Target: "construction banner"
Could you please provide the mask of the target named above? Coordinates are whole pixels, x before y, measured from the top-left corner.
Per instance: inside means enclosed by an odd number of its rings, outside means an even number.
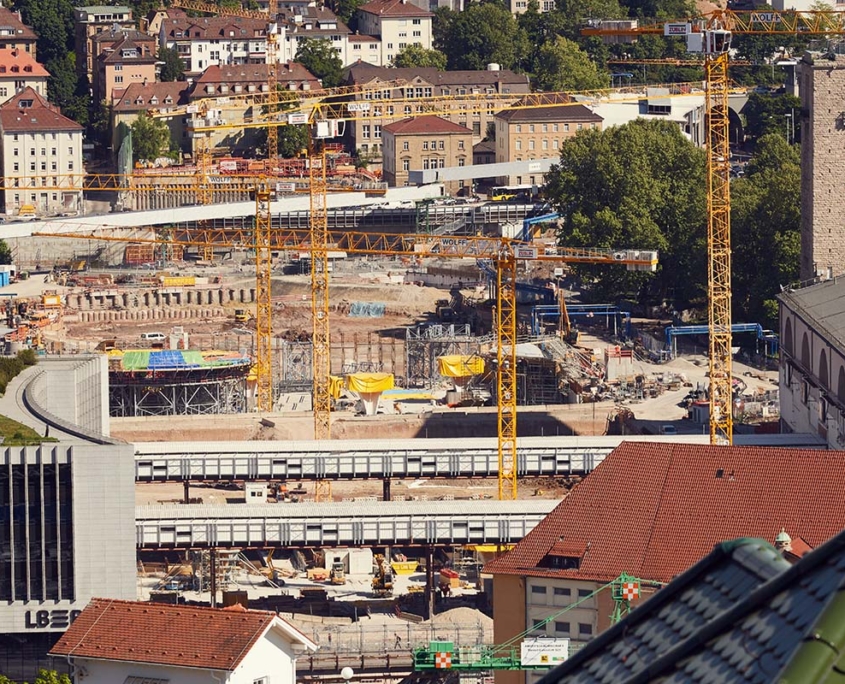
[[[346,384],[347,388],[360,394],[369,393],[376,393],[386,391],[394,388],[394,378],[393,374],[383,373],[355,373],[346,376]]]
[[[467,377],[475,375],[481,375],[484,371],[484,360],[478,356],[448,355],[438,357],[438,367],[439,373],[445,377],[456,378]]]

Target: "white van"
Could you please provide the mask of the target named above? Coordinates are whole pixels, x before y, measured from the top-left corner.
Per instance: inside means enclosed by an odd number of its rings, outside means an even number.
[[[163,342],[167,339],[164,333],[158,332],[147,332],[140,335],[141,340],[153,342]]]

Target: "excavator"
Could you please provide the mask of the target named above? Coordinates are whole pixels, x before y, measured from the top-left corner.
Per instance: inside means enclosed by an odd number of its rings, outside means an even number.
[[[560,337],[567,343],[573,346],[577,346],[580,341],[580,332],[576,329],[572,327],[571,320],[567,310],[565,299],[565,290],[560,286],[557,291],[557,296],[560,310],[559,325]]]
[[[344,563],[340,560],[337,559],[333,561],[330,572],[329,579],[330,584],[335,585],[342,585],[346,584],[345,570]]]
[[[373,596],[377,597],[389,597],[393,595],[393,572],[388,561],[380,554],[375,554],[374,559],[375,568],[372,583]]]

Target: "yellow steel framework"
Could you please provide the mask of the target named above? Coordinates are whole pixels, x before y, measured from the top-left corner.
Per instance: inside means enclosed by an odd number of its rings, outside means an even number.
[[[273,411],[272,361],[272,315],[271,282],[272,263],[271,258],[271,213],[270,209],[271,193],[268,186],[262,182],[256,188],[255,247],[256,279],[256,345],[257,407],[259,411]],[[207,235],[204,231],[203,240],[207,245]]]
[[[706,68],[708,121],[706,127],[707,149],[708,287],[709,312],[710,428],[710,444],[732,444],[733,430],[732,407],[732,353],[730,203],[730,160],[727,75],[728,57],[727,51],[706,56]]]
[[[313,400],[315,439],[330,439],[330,412],[331,408],[330,381],[330,337],[329,314],[328,251],[328,222],[326,200],[326,174],[325,155],[320,151],[313,151],[309,156],[309,176],[312,190],[310,194],[310,227],[312,298],[312,336]]]
[[[497,307],[496,311],[497,343],[498,466],[499,470],[498,487],[498,496],[500,500],[517,498],[517,452],[516,448],[517,428],[517,354],[516,267],[517,263],[511,245],[502,245],[502,250],[497,261]]]

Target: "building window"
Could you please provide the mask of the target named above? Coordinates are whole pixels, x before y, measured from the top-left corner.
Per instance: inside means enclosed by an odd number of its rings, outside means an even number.
[[[373,137],[377,139],[381,139],[381,125],[379,124],[374,124],[373,129]]]
[[[569,124],[568,123],[564,123],[563,125],[564,129],[563,128],[564,132],[569,132],[570,128]]]
[[[30,171],[34,172],[36,170],[35,163],[36,162],[32,161],[30,163]]]
[[[553,132],[558,132],[559,130],[559,126],[556,122],[554,125],[553,123]]]
[[[421,25],[421,19],[413,19],[412,22],[413,25]]]
[[[529,144],[528,149],[530,150],[534,150],[535,148],[535,140],[533,139],[529,139]]]
[[[564,596],[571,597],[571,588],[554,587],[554,596]]]
[[[593,592],[588,589],[579,589],[578,592],[578,597],[579,599],[583,599],[589,597]]]
[[[410,171],[410,160],[406,159],[402,161],[402,170],[406,172]]]
[[[122,84],[123,82],[123,76],[121,75],[117,75],[119,76],[115,76],[115,84]]]
[[[428,170],[429,168],[429,160],[428,158],[424,158],[423,161],[423,168],[424,170]]]
[[[536,619],[533,621],[533,625],[532,629],[540,629],[544,627],[545,620],[543,619]]]
[[[593,629],[591,624],[583,623],[579,623],[579,636],[592,636]]]
[[[555,621],[554,625],[554,629],[557,634],[570,635],[570,622],[563,622]]]
[[[427,140],[422,142],[422,148],[424,151],[428,151],[429,149],[429,143]]]
[[[441,168],[445,168],[445,160],[444,158],[440,158],[438,161],[438,167]]]
[[[14,162],[13,166],[13,170],[16,172],[20,171],[19,170],[19,164],[18,162]]]
[[[559,149],[559,142],[556,138],[554,141],[553,139],[553,149]]]
[[[409,141],[403,141],[403,148],[402,146],[403,151],[409,151]]]
[[[458,143],[458,149],[460,150],[464,150],[465,148],[465,144],[463,140],[459,140]]]
[[[543,139],[542,142],[542,148],[543,150],[547,150],[548,148],[548,141],[547,139]]]
[[[444,140],[440,140],[439,142],[438,140],[438,149],[442,151],[445,150],[445,142]]]
[[[521,133],[522,131],[522,126],[519,124],[518,123],[515,127],[515,132],[517,133]]]
[[[415,30],[414,32],[413,30],[413,37],[421,37],[421,31],[419,31]]]
[[[466,161],[464,157],[460,157],[459,159],[458,157],[458,166],[460,167],[464,167],[465,165],[465,161]]]
[[[73,161],[69,161],[68,164],[68,170],[72,170],[74,169],[74,165]]]
[[[530,133],[534,133],[535,131],[535,126],[534,124],[530,124],[529,127],[529,131]]]
[[[19,152],[18,148],[14,148],[13,151],[13,156],[19,156]]]
[[[369,139],[370,137],[370,125],[363,125],[362,128],[362,138]]]
[[[547,590],[545,586],[541,586],[533,585],[531,589],[532,594],[541,594],[545,596]]]
[[[582,123],[578,123],[577,125],[577,129],[578,131],[583,130],[583,125]]]
[[[522,141],[520,140],[516,140],[515,143],[515,148],[518,152],[519,151],[522,149]]]

